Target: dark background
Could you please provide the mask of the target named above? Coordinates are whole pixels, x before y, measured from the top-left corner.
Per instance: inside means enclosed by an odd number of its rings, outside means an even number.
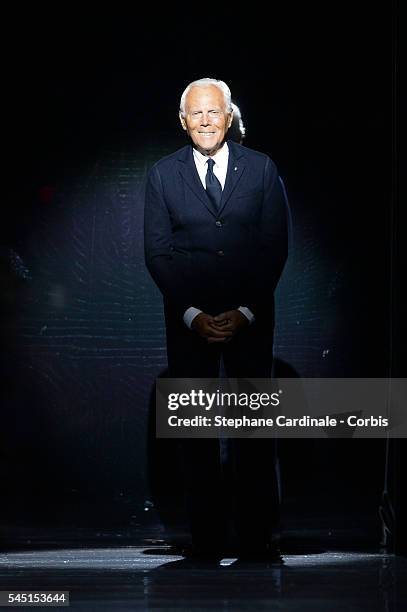
[[[397,12],[392,3],[358,6],[344,1],[324,6],[270,5],[268,14],[254,6],[236,10],[220,6],[180,6],[125,15],[54,13],[10,16],[6,22],[3,55],[3,166],[5,171],[1,239],[2,320],[4,389],[0,465],[3,494],[2,523],[6,529],[50,527],[124,527],[130,535],[140,528],[160,533],[154,511],[144,511],[150,496],[146,480],[147,426],[151,390],[154,380],[166,367],[161,298],[144,267],[142,238],[143,188],[147,170],[156,160],[186,143],[177,118],[179,98],[188,82],[206,75],[227,81],[247,127],[246,146],[268,153],[276,162],[287,187],[294,225],[291,256],[278,290],[276,356],[283,370],[293,376],[368,377],[403,375],[396,282],[400,275],[400,218],[395,189],[395,35]],[[323,528],[329,534],[354,527],[359,536],[379,541],[381,530],[378,512],[384,480],[385,441],[336,440],[332,441],[284,441],[281,452],[287,530]]]

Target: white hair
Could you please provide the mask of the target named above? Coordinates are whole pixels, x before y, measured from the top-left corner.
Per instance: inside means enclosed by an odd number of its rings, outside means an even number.
[[[233,122],[237,124],[236,125],[240,133],[242,139],[244,139],[246,134],[246,129],[243,122],[241,113],[240,109],[236,104],[232,102],[231,105],[233,112]]]
[[[223,81],[211,78],[203,78],[198,80],[191,82],[186,88],[182,94],[180,102],[180,112],[183,117],[185,117],[185,100],[188,93],[192,87],[206,87],[211,85],[215,86],[219,88],[223,94],[225,103],[225,107],[228,112],[232,112],[231,96],[231,92],[227,84]]]

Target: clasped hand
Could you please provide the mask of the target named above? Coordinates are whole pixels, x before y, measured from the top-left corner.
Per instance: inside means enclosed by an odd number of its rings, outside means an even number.
[[[203,312],[199,313],[192,321],[192,329],[198,333],[202,338],[206,339],[208,343],[224,343],[230,341],[236,333],[244,327],[249,324],[247,317],[236,309],[221,313],[213,317]]]

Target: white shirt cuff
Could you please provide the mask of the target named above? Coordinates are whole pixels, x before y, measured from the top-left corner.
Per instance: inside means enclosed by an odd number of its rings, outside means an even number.
[[[242,306],[241,305],[238,309],[242,314],[246,316],[249,321],[249,324],[253,323],[255,319],[255,317],[254,315],[249,308]]]
[[[202,312],[201,310],[194,307],[189,307],[185,312],[183,316],[184,323],[191,329],[191,326],[193,321],[196,316]]]

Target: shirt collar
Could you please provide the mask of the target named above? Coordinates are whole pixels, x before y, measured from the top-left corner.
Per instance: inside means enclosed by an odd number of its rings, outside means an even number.
[[[228,161],[229,151],[228,146],[226,141],[221,149],[215,154],[212,158],[216,165],[220,167],[227,167]],[[193,148],[193,154],[195,161],[199,164],[203,166],[208,161],[209,157],[200,153],[197,149]]]

